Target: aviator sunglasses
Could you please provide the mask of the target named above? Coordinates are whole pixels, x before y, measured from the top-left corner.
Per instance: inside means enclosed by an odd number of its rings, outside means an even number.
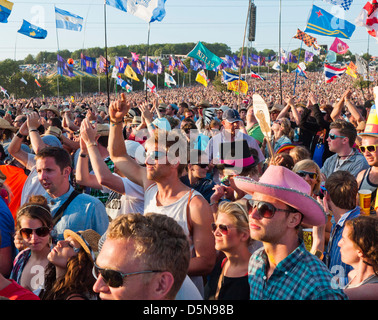
[[[376,147],[378,146],[377,144],[373,145],[370,145],[362,146],[362,144],[359,148],[362,153],[365,153],[366,151],[366,150],[370,152],[374,152],[376,151]]]
[[[35,228],[36,229],[30,228],[22,228],[20,229],[20,233],[24,240],[25,239],[29,239],[34,231],[36,235],[40,237],[44,237],[48,235],[50,232],[50,228],[49,228],[45,226],[41,226],[43,227]]]
[[[150,270],[142,271],[127,273],[123,273],[119,271],[109,269],[105,269],[101,268],[94,263],[94,266],[92,270],[92,273],[96,280],[97,280],[100,274],[105,283],[110,287],[116,288],[122,286],[123,284],[124,278],[125,278],[129,276],[140,274],[151,273],[163,272],[159,270]]]
[[[311,179],[317,179],[317,173],[310,172],[302,170],[301,169],[300,171],[296,172],[296,174],[303,178],[305,178],[307,174],[310,178]]]
[[[212,232],[215,233],[218,228],[220,232],[224,235],[228,235],[229,231],[229,229],[231,229],[235,227],[230,227],[224,224],[221,224],[217,225],[216,223],[212,223],[211,225],[212,229]]]
[[[272,219],[277,211],[281,211],[283,212],[290,213],[295,212],[295,209],[287,210],[289,209],[279,209],[270,203],[262,201],[258,201],[250,199],[248,202],[249,206],[253,209],[257,209],[257,212],[261,218]]]

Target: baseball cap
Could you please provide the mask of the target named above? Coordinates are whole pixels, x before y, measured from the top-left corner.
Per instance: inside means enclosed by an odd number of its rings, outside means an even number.
[[[222,119],[225,120],[226,120],[231,123],[238,121],[241,121],[241,119],[237,110],[233,109],[229,109],[225,111],[224,110]]]

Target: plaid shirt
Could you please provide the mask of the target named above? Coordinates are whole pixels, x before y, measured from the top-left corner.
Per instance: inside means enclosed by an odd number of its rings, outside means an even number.
[[[277,265],[273,273],[267,281],[266,272],[268,260],[263,247],[257,250],[251,257],[248,270],[250,289],[250,299],[255,300],[347,300],[347,297],[341,289],[334,289],[331,284],[332,280],[332,276],[325,264],[316,257],[307,251],[302,241],[299,246],[288,256]]]

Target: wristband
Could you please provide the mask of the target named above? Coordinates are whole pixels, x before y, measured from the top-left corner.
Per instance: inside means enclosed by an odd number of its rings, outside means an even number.
[[[98,146],[99,145],[95,142],[93,143],[91,143],[87,145],[87,148],[94,146]]]
[[[87,154],[80,153],[80,157],[85,158],[87,157]]]
[[[40,132],[36,129],[31,129],[30,128],[29,133],[32,132]]]
[[[17,137],[22,139],[26,136],[23,135],[18,131],[16,134]]]
[[[123,123],[123,120],[122,120],[118,122],[114,122],[116,121],[109,120],[110,122],[111,125],[112,123],[112,127],[113,126]]]

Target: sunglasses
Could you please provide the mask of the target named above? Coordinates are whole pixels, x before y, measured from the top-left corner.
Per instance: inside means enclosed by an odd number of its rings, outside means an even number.
[[[331,133],[330,132],[329,137],[331,140],[335,140],[337,138],[347,138],[345,136],[341,136]]]
[[[317,173],[314,173],[301,170],[295,173],[303,178],[307,177],[306,176],[307,174],[310,178],[311,179],[317,179],[318,176]]]
[[[196,165],[203,169],[207,168],[209,165],[207,164],[194,164],[192,165]]]
[[[254,200],[250,199],[252,200],[248,200],[248,204],[253,208],[251,209],[257,209],[257,212],[261,218],[270,219],[272,219],[277,211],[281,211],[283,212],[290,213],[295,212],[294,209],[289,210],[285,209],[279,209],[270,203],[262,201],[258,201]]]
[[[215,233],[218,228],[220,232],[224,235],[228,235],[229,231],[229,229],[231,229],[235,227],[230,227],[224,224],[221,224],[217,225],[216,223],[212,223],[211,225],[212,229],[212,232]]]
[[[146,160],[148,158],[153,158],[151,159],[157,160],[161,159],[166,156],[166,153],[161,151],[151,151],[145,154],[145,156]]]
[[[376,148],[378,145],[368,145],[366,146],[360,146],[359,148],[362,153],[365,153],[366,151],[367,149],[367,151],[371,152],[371,153],[376,151]]]
[[[29,239],[34,231],[36,235],[40,237],[46,237],[50,232],[50,228],[49,228],[45,226],[41,226],[43,227],[35,228],[36,229],[30,228],[22,228],[20,229],[20,233],[24,240],[25,239]]]
[[[122,286],[123,284],[124,278],[134,275],[141,274],[151,273],[162,272],[162,271],[157,270],[133,272],[129,273],[124,273],[117,271],[109,269],[105,269],[101,268],[94,263],[94,266],[92,270],[92,273],[95,279],[97,280],[100,274],[106,284],[110,287],[116,288]]]

